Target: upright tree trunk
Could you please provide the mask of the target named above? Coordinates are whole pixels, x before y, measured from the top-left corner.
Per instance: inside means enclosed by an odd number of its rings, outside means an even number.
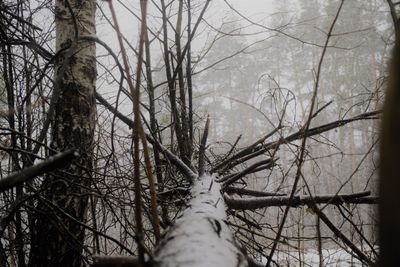
[[[400,209],[397,204],[399,199],[400,191],[400,175],[399,166],[400,162],[399,158],[400,144],[400,111],[399,107],[400,101],[400,80],[399,76],[400,58],[400,36],[397,35],[390,71],[390,78],[387,87],[386,97],[383,111],[381,135],[380,155],[379,204],[379,241],[380,257],[378,266],[397,266],[399,258],[400,246],[398,239],[400,236]]]
[[[55,86],[60,92],[55,110],[51,136],[51,147],[59,151],[74,148],[79,152],[80,156],[75,164],[70,165],[54,174],[47,176],[42,184],[43,194],[38,197],[37,211],[34,215],[34,229],[32,233],[31,248],[29,266],[80,266],[82,261],[81,256],[84,238],[84,229],[76,221],[85,221],[88,204],[88,191],[91,181],[93,137],[95,124],[95,89],[96,71],[95,44],[79,40],[78,36],[95,34],[95,14],[96,4],[94,0],[68,0],[70,1],[56,0],[56,50],[67,48],[57,60]]]

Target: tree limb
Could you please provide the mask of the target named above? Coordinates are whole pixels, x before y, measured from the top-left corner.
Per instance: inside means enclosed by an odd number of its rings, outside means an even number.
[[[377,204],[378,200],[378,197],[367,197],[370,195],[370,191],[351,194],[333,195],[329,195],[303,196],[294,196],[292,201],[290,203],[290,207],[296,207],[306,205],[310,205],[311,203],[320,204],[326,204],[339,205],[344,203],[351,204]],[[267,207],[278,206],[285,206],[289,205],[289,196],[260,197],[250,198],[236,199],[225,196],[225,201],[228,207],[232,209],[241,210],[250,210],[263,208]]]
[[[0,192],[2,192],[9,189],[22,184],[25,182],[34,178],[37,176],[50,172],[59,168],[65,165],[70,162],[74,159],[80,155],[74,150],[67,150],[69,151],[62,152],[50,157],[46,160],[42,162],[32,166],[24,169],[16,173],[14,173],[0,180]]]

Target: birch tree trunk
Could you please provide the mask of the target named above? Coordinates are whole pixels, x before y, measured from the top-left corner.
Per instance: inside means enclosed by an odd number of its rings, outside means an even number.
[[[84,235],[84,229],[76,221],[85,221],[88,202],[88,189],[91,183],[92,157],[93,139],[95,123],[95,91],[96,69],[95,44],[84,41],[79,41],[79,35],[95,35],[95,14],[96,4],[95,0],[55,0],[56,44],[57,51],[64,50],[56,62],[56,73],[53,94],[58,94],[53,116],[51,138],[51,147],[60,152],[74,147],[81,155],[77,161],[54,174],[46,177],[42,185],[43,192],[38,198],[31,235],[31,246],[29,266],[81,266]]]
[[[221,188],[219,183],[214,181],[213,176],[205,175],[195,181],[192,191],[192,199],[189,203],[187,208],[178,219],[155,251],[154,258],[156,267],[171,267],[190,266],[194,267],[227,266],[243,267],[248,265],[247,259],[235,241],[234,237],[226,223],[226,206],[223,198],[220,192]]]

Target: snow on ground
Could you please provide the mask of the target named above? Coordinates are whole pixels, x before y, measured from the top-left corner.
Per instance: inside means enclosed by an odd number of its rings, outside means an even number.
[[[319,254],[317,250],[312,249],[308,249],[301,252],[297,251],[280,251],[275,254],[273,258],[280,266],[319,266]],[[342,249],[322,249],[322,256],[323,262],[322,266],[337,267],[357,267],[366,266],[365,264],[363,265],[358,259],[354,257],[348,252]],[[267,259],[263,257],[262,262],[266,264]]]

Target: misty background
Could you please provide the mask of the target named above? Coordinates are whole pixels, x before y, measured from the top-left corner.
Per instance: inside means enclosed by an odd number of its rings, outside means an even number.
[[[328,31],[337,12],[339,0],[212,0],[191,43],[195,144],[197,148],[208,114],[211,120],[207,151],[208,162],[218,162],[270,133],[264,143],[276,141],[302,129],[309,113],[317,72]],[[394,41],[393,26],[385,0],[347,0],[339,15],[322,64],[312,127],[317,127],[333,121],[344,120],[369,112],[381,109],[387,77],[387,67]],[[345,194],[370,191],[377,196],[377,148],[379,121],[375,118],[356,122],[308,138],[302,174],[296,194],[307,195],[309,190],[314,194]],[[106,177],[98,187],[121,198],[117,202],[132,201],[132,181],[114,178],[131,174],[132,158],[128,156],[132,148],[132,130],[99,105],[96,126],[96,140],[103,145],[97,149],[96,171]],[[339,262],[342,256],[353,264],[362,266],[356,258],[342,255],[346,249],[317,218],[311,209],[302,206],[291,209],[282,236],[276,260],[292,266],[294,258],[299,266],[308,266],[300,261],[315,256],[306,254],[318,247],[316,236],[321,236],[327,265]],[[152,70],[156,104],[157,136],[172,152],[177,151],[173,130],[162,42],[162,17],[156,2],[149,1],[148,20]],[[374,257],[377,239],[377,217],[374,205],[349,205],[345,206],[325,205],[320,208],[355,244],[364,249],[369,256]],[[248,179],[241,182],[241,186],[262,191],[288,194],[292,188],[297,167],[295,163],[300,149],[300,140],[280,145],[280,149],[269,154],[279,159],[274,168],[247,175]],[[262,261],[267,254],[266,250],[273,241],[281,219],[283,208],[270,207],[255,211],[231,211],[262,227],[256,234],[244,231],[242,223],[233,216],[229,218],[236,237],[257,258]],[[132,104],[126,83],[120,88],[120,74],[114,59],[104,47],[97,45],[97,91],[127,117],[132,118]],[[122,33],[126,41],[131,68],[136,67],[140,10],[139,1],[114,0]],[[126,233],[134,230],[134,224],[125,228],[116,218],[122,217],[129,221],[133,213],[133,207],[121,208],[118,204],[100,209],[103,217],[99,227],[110,236],[124,239],[129,246],[134,246],[133,237]],[[121,61],[116,33],[111,25],[107,1],[98,1],[96,36],[110,47]],[[44,28],[41,38],[47,49],[54,51],[55,36],[53,14],[41,6],[42,1],[34,1],[38,11],[33,20]],[[143,117],[148,120],[147,107],[149,100],[145,76],[141,92]],[[206,1],[191,1],[193,10],[192,27]],[[177,1],[173,1],[168,8],[168,17],[175,22]],[[120,252],[115,244],[107,244],[103,241],[102,248],[111,253]],[[168,172],[166,187],[178,184],[172,174]],[[258,160],[251,160],[235,169],[239,171]],[[170,33],[169,49],[174,50],[176,45]],[[182,43],[187,42],[186,27],[182,31]],[[9,168],[3,155],[2,169]],[[118,164],[113,165],[109,158],[118,159]],[[182,25],[187,25],[187,18],[183,17]],[[169,25],[169,31],[173,33],[173,25]],[[258,240],[256,245],[248,240]],[[51,90],[44,88],[45,93]]]
[[[275,140],[299,130],[304,124],[308,114],[316,77],[316,71],[328,30],[337,11],[338,1],[309,0],[297,1],[212,1],[192,43],[193,85],[196,128],[195,139],[199,140],[206,116],[210,114],[209,159],[223,158],[234,143],[236,150],[245,147],[274,130],[280,125],[280,129],[266,141]],[[323,62],[315,110],[323,108],[313,120],[311,128],[333,121],[349,118],[381,108],[387,65],[394,37],[388,8],[383,0],[369,1],[345,1],[334,30]],[[357,122],[313,137],[308,141],[306,161],[303,168],[303,179],[298,187],[297,194],[307,194],[306,185],[315,194],[337,194],[354,193],[369,190],[376,194],[377,148],[378,122],[374,120]],[[355,205],[341,211],[335,206],[323,206],[324,212],[362,247],[375,246],[376,238],[376,218],[374,206]],[[299,143],[285,145],[276,153],[280,160],[276,169],[254,173],[246,186],[250,188],[273,192],[290,193],[296,169],[294,163],[298,153]],[[307,207],[299,207],[290,211],[290,221],[284,232],[288,252],[316,248],[316,218]],[[172,123],[168,101],[167,88],[161,45],[155,36],[151,41],[153,71],[157,104],[156,110],[159,127],[167,129],[160,134],[164,140],[173,139],[168,127]],[[118,7],[123,33],[132,44],[137,43],[138,26],[132,22],[132,13],[139,14],[138,3],[122,1]],[[250,220],[269,226],[270,230],[263,230],[264,236],[272,236],[280,221],[280,209],[269,208],[261,212],[246,212],[245,216]],[[102,93],[115,101],[114,76],[99,69],[99,75],[106,81],[97,83]],[[149,5],[149,26],[155,34],[160,32],[161,18],[155,6]],[[110,46],[116,46],[115,34],[106,21],[99,15],[104,24],[99,31],[99,36],[104,38]],[[321,233],[325,248],[331,249],[341,247],[336,241],[328,236],[329,231],[321,224]],[[371,242],[367,244],[356,236],[354,228],[345,217],[349,218]],[[119,98],[120,109],[129,114],[131,108],[126,95]],[[112,64],[107,54],[100,48],[98,54],[103,55],[106,67]],[[125,126],[121,126],[121,143],[129,133]],[[247,233],[240,233],[238,229],[240,240],[248,244]],[[288,253],[281,256],[285,259],[301,257]],[[202,0],[192,4],[202,8]],[[172,7],[169,16],[174,17]],[[174,44],[171,39],[171,50]]]

